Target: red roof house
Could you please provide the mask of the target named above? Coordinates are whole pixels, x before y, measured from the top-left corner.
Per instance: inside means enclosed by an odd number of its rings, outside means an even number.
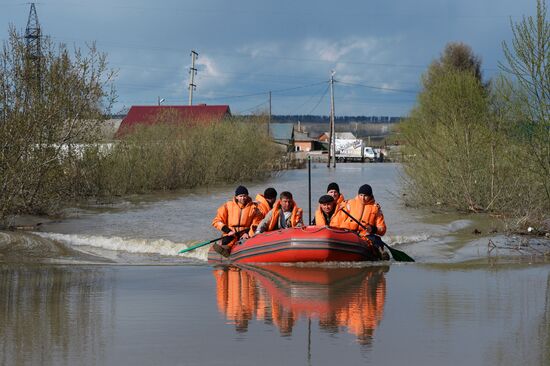
[[[228,105],[195,105],[191,106],[132,106],[126,116],[122,121],[115,136],[120,136],[128,132],[133,126],[142,124],[151,125],[162,123],[168,123],[185,124],[191,126],[199,124],[218,122],[231,115],[230,109]]]

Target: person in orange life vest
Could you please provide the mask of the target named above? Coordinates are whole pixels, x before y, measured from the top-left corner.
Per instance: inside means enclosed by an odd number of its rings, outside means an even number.
[[[338,226],[336,221],[338,217],[337,213],[340,211],[340,207],[336,203],[334,197],[330,195],[324,195],[319,198],[319,206],[315,213],[315,216],[313,220],[312,225],[317,226],[327,226],[336,227]]]
[[[368,242],[379,250],[381,255],[381,259],[385,260],[389,260],[389,254],[385,251],[385,247],[380,237],[386,233],[386,226],[383,214],[379,204],[375,202],[371,186],[367,184],[363,184],[359,189],[356,197],[347,201],[342,204],[341,209],[346,211],[358,221],[362,223],[363,228],[342,211],[340,212],[342,219],[338,226],[341,228],[357,231],[361,237],[366,238]]]
[[[280,194],[279,200],[275,203],[273,207],[259,224],[256,230],[256,234],[268,231],[292,227],[298,227],[303,226],[303,222],[302,218],[303,212],[301,208],[297,207],[292,195],[290,192],[285,191]]]
[[[263,216],[256,205],[249,196],[247,188],[243,186],[238,186],[235,192],[235,197],[218,208],[216,217],[212,220],[212,226],[223,232],[223,237],[221,241],[221,246],[217,243],[213,245],[214,250],[225,257],[229,256],[231,248],[239,239],[246,239],[253,234],[257,227]]]
[[[316,211],[314,220],[312,221],[313,225],[319,226],[323,226],[340,227],[341,221],[345,218],[340,215],[336,214],[335,215],[331,214],[330,219],[328,223],[323,220],[321,221],[316,219],[320,214],[319,219],[322,215],[323,210],[322,210],[321,204]],[[334,198],[334,205],[331,209],[334,214],[334,210],[339,211],[340,206],[344,200],[344,196],[340,193],[340,189],[338,184],[334,182],[327,185],[327,195]],[[327,210],[330,208],[326,205],[325,208]],[[323,200],[327,200],[327,198],[323,198]]]
[[[359,232],[361,236],[377,235],[382,236],[385,234],[387,229],[382,211],[379,204],[375,202],[371,186],[367,184],[363,184],[359,189],[356,197],[345,202],[342,206],[347,212],[366,227],[366,229],[362,228],[354,221],[350,217],[346,217],[339,227]]]
[[[331,182],[327,187],[327,195],[333,196],[336,202],[336,206],[340,205],[344,200],[344,196],[340,193],[340,189],[338,184],[334,182]]]
[[[256,196],[255,201],[258,207],[262,213],[264,217],[273,207],[274,204],[277,198],[277,192],[274,188],[270,187],[265,190],[263,195],[259,194]]]

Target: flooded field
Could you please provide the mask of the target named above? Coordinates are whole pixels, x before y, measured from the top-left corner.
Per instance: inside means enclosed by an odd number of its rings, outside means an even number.
[[[381,204],[389,228],[384,241],[415,258],[417,263],[384,262],[373,264],[330,263],[326,265],[213,267],[206,262],[207,246],[179,256],[176,252],[192,244],[220,236],[210,225],[217,207],[232,195],[234,186],[137,197],[111,205],[84,206],[68,210],[64,220],[44,221],[37,232],[0,232],[0,364],[116,365],[282,365],[394,365],[398,364],[449,365],[547,365],[550,361],[550,263],[541,255],[547,243],[490,233],[500,224],[487,217],[430,212],[402,207],[398,164],[341,164],[334,170],[318,164],[312,168],[312,209],[329,182],[337,181],[347,199],[355,195],[360,184],[371,183],[376,200]],[[268,186],[291,191],[308,219],[307,169],[278,174],[268,183],[246,185],[253,196]]]

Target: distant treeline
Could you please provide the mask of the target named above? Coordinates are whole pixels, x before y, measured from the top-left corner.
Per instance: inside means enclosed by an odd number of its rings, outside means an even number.
[[[334,123],[397,123],[401,121],[403,117],[387,116],[337,116]],[[295,123],[299,121],[303,123],[318,123],[329,122],[330,116],[316,115],[272,115],[271,120],[278,123]],[[126,115],[124,114],[111,115],[111,118],[118,118],[123,119]]]
[[[339,116],[335,117],[335,123],[397,123],[401,121],[402,117],[388,116]],[[303,123],[318,123],[329,122],[331,116],[307,115],[272,115],[271,119],[273,122],[284,123],[295,123],[299,121]]]

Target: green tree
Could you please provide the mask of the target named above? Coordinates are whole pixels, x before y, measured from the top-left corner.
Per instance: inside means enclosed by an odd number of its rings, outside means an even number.
[[[452,43],[447,45],[440,58],[432,63],[422,78],[423,88],[409,117],[402,125],[402,131],[407,143],[404,151],[409,157],[404,166],[408,185],[408,199],[417,203],[431,205],[436,203],[462,210],[478,211],[499,210],[508,210],[514,191],[506,188],[520,184],[513,181],[515,176],[510,174],[511,162],[507,157],[511,155],[512,146],[506,142],[506,109],[499,106],[493,92],[495,86],[482,80],[480,58],[474,54],[469,46],[461,43]]]
[[[451,42],[446,45],[441,57],[433,61],[423,78],[423,83],[425,87],[429,87],[432,79],[437,79],[440,74],[449,70],[453,70],[461,72],[466,72],[472,74],[479,82],[483,82],[483,77],[481,69],[481,58],[473,53],[471,47],[461,42]]]
[[[491,179],[488,170],[490,163],[489,143],[490,136],[487,126],[488,109],[487,95],[482,85],[473,73],[451,69],[443,69],[436,75],[432,73],[429,83],[419,95],[417,104],[402,127],[403,134],[407,141],[406,152],[411,158],[407,160],[404,167],[410,182],[409,191],[416,200],[430,205],[437,202],[444,205],[460,209],[477,211],[489,209],[491,201],[490,193],[485,187]]]

